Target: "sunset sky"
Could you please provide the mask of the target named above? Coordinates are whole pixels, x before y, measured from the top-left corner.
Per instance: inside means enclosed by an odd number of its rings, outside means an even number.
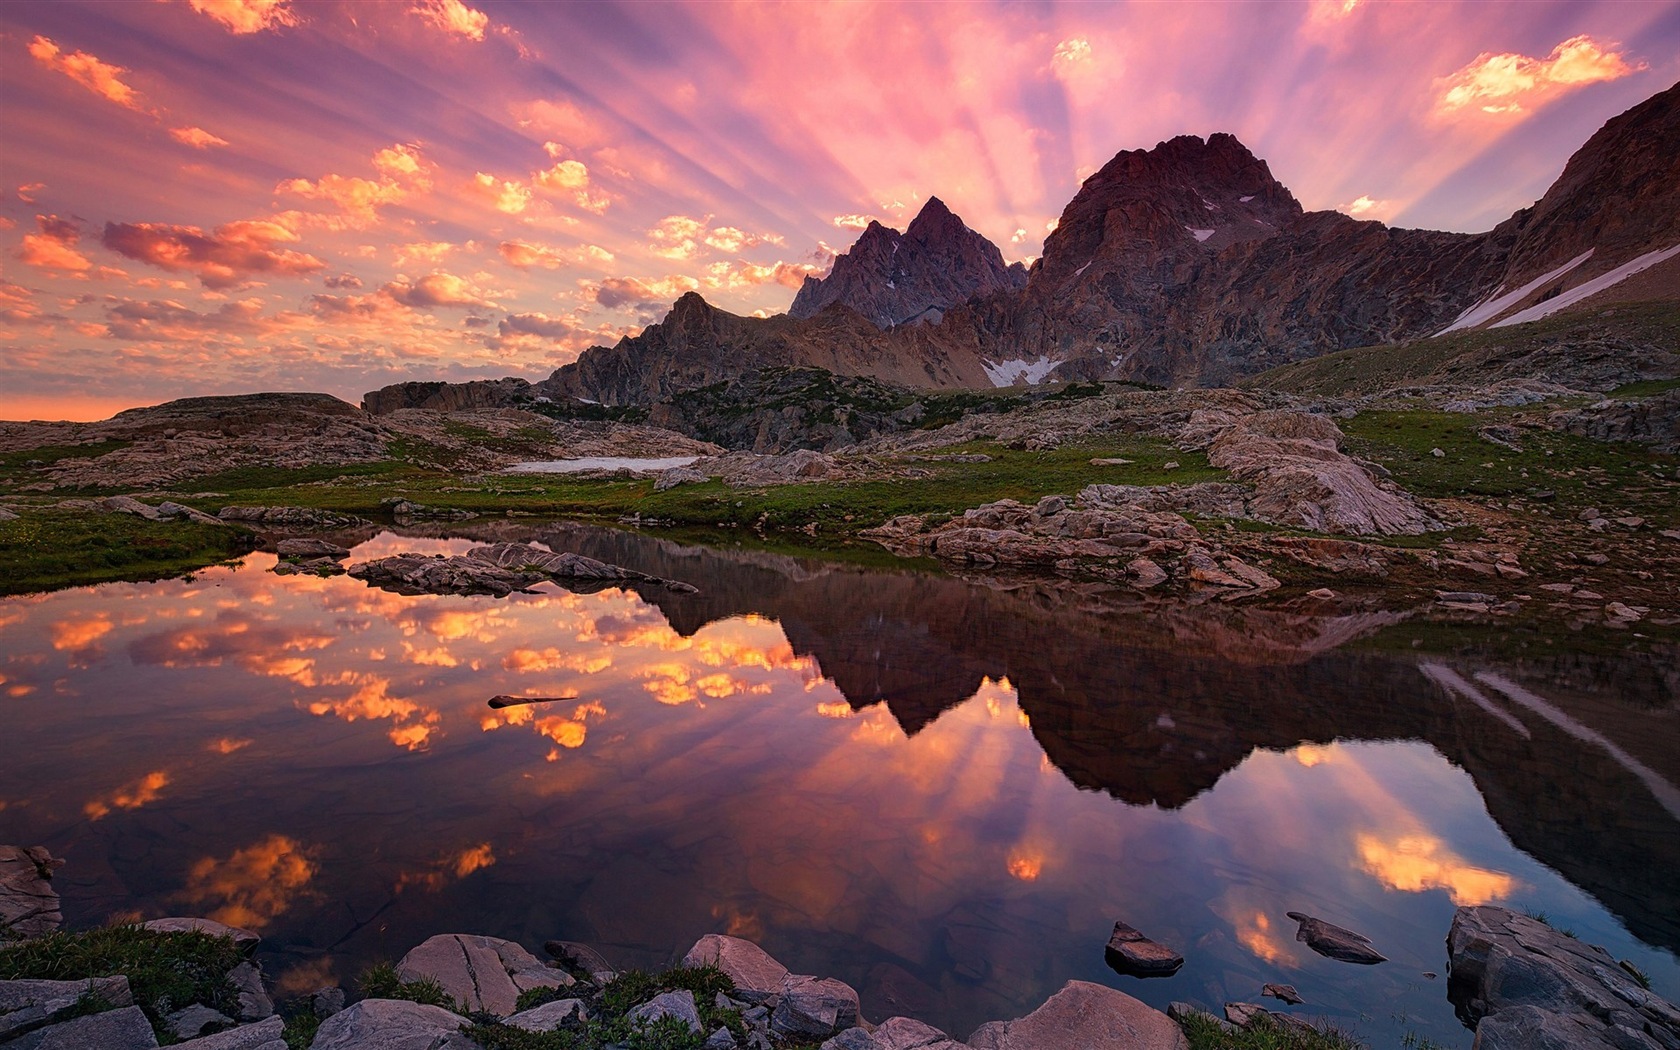
[[[347,397],[405,378],[542,377],[583,350],[651,323],[686,289],[736,313],[784,311],[804,274],[822,272],[871,217],[901,228],[933,193],[1015,259],[1030,259],[1080,182],[1116,152],[1183,134],[1236,133],[1306,205],[1408,226],[1483,231],[1536,198],[1603,121],[1680,79],[1680,2],[953,3],[883,4],[360,2],[181,0],[0,3],[0,418],[100,418],[120,408],[194,394],[301,388]]]

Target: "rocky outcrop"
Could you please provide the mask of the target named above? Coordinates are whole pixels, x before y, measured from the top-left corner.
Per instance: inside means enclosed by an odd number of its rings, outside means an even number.
[[[54,872],[64,861],[53,857],[43,846],[23,847],[0,844],[0,941],[38,937],[53,932],[62,922],[59,895],[50,884]]]
[[[133,1004],[132,993],[126,976],[117,975],[79,980],[0,980],[0,1044],[4,1044],[25,1034],[57,1023],[76,1013],[85,996],[96,996],[112,1007],[125,1007]]]
[[[678,593],[692,593],[695,588],[682,582],[659,578],[569,552],[556,552],[526,544],[500,543],[471,549],[463,555],[451,556],[404,553],[349,566],[347,574],[379,588],[403,594],[487,594],[501,597],[548,580],[574,585],[619,582],[660,587]]]
[[[997,246],[967,226],[935,196],[925,203],[903,234],[872,220],[850,249],[837,257],[827,278],[806,277],[787,313],[794,318],[810,318],[832,304],[840,304],[857,312],[882,329],[921,319],[937,321],[944,311],[977,295],[1025,287],[1025,269],[1006,265]]]
[[[382,416],[404,409],[421,409],[446,413],[491,408],[520,407],[530,404],[536,397],[528,381],[516,377],[496,380],[482,380],[460,383],[434,382],[407,382],[387,386],[363,395],[361,406],[369,415]]]
[[[1448,992],[1461,1020],[1476,1033],[1476,1048],[1483,1050],[1667,1050],[1680,1045],[1680,1008],[1640,986],[1603,948],[1585,944],[1530,917],[1495,906],[1459,907],[1446,942],[1451,964]]]
[[[310,530],[328,530],[352,528],[371,524],[367,520],[354,515],[344,514],[313,508],[290,506],[231,506],[220,509],[218,516],[221,520],[249,524],[267,528]]]
[[[779,994],[789,971],[755,943],[742,938],[717,934],[709,934],[699,939],[682,958],[685,966],[715,966],[731,979],[735,986],[734,997],[753,1004],[764,1003]]]
[[[8,1050],[151,1050],[159,1045],[151,1025],[143,1011],[138,1006],[128,1006],[81,1017],[27,1033],[7,1043]]]
[[[976,1050],[1188,1050],[1188,1041],[1175,1023],[1164,1014],[1115,989],[1080,981],[1071,981],[1028,1016],[1012,1021],[986,1023],[969,1036],[968,1044]]]
[[[1636,442],[1648,445],[1659,452],[1680,452],[1680,388],[1647,398],[1631,400],[1605,400],[1584,408],[1554,412],[1546,422],[1554,429],[1595,440]]]
[[[432,979],[466,1012],[490,1012],[504,1017],[516,1013],[520,993],[536,988],[567,988],[576,982],[561,970],[547,966],[516,942],[478,935],[446,934],[432,937],[406,954],[396,965],[397,976],[404,982]]]

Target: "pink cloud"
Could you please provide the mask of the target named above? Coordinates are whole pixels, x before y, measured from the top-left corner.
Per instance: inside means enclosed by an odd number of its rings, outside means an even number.
[[[70,274],[83,274],[92,269],[92,262],[74,248],[80,237],[80,232],[75,223],[55,216],[36,215],[40,233],[25,235],[16,256],[26,264],[40,269]]]
[[[299,241],[297,235],[281,224],[264,220],[247,220],[225,224],[208,233],[194,226],[153,223],[106,223],[101,243],[114,252],[168,271],[193,273],[205,287],[215,289],[229,288],[263,276],[304,277],[324,269],[324,262],[312,255],[279,246]]]
[[[492,308],[497,305],[488,298],[487,294],[459,276],[442,272],[437,272],[412,281],[406,278],[385,285],[381,290],[399,303],[414,308],[437,306],[462,306]]]
[[[698,289],[700,282],[694,278],[678,275],[656,280],[646,281],[635,278],[608,278],[598,282],[587,282],[584,286],[586,295],[602,306],[610,309],[625,308],[642,308],[667,305],[686,292]]]
[[[229,145],[228,141],[197,127],[170,128],[170,136],[181,143],[197,149],[206,149],[213,146],[222,147]]]
[[[126,108],[141,112],[149,112],[140,102],[139,93],[120,78],[129,71],[123,67],[107,63],[88,53],[79,51],[65,53],[51,39],[37,35],[28,46],[29,54],[42,64],[63,74],[97,95]]]
[[[300,23],[297,14],[290,6],[290,0],[188,0],[193,10],[212,19],[234,34],[241,35],[294,26]]]
[[[1446,117],[1466,112],[1496,115],[1519,114],[1573,89],[1592,83],[1618,79],[1646,69],[1644,62],[1631,62],[1614,44],[1602,45],[1586,35],[1579,35],[1559,43],[1546,58],[1539,59],[1513,53],[1483,53],[1460,70],[1435,82],[1439,93],[1436,115]]]
[[[528,269],[535,267],[546,269],[556,269],[565,265],[564,259],[556,252],[547,248],[519,241],[502,241],[498,247],[501,255],[508,264],[521,269]]]
[[[483,41],[490,20],[486,14],[463,3],[459,0],[422,0],[416,6],[409,8],[409,14],[418,16],[434,27],[446,33],[479,42]]]

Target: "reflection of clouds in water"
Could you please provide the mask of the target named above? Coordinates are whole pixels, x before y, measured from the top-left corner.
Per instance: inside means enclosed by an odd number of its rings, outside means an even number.
[[[392,891],[399,894],[409,887],[416,887],[433,892],[440,890],[451,882],[463,879],[475,872],[494,865],[497,859],[489,842],[485,842],[436,859],[429,866],[427,870],[401,873]]]
[[[242,612],[224,611],[210,625],[178,628],[141,637],[129,643],[128,652],[134,663],[144,666],[160,666],[170,668],[219,667],[228,661],[254,674],[289,679],[306,688],[316,684],[316,657],[288,655],[325,650],[336,642],[335,636],[307,626],[284,624],[269,618],[260,619]]]
[[[279,998],[293,998],[307,995],[317,990],[339,984],[334,974],[334,960],[329,957],[321,957],[295,964],[280,972],[275,981],[275,987]]]
[[[115,627],[109,616],[102,614],[94,617],[82,619],[71,618],[53,623],[50,627],[52,648],[61,651],[74,651],[84,649],[110,632]]]
[[[356,687],[350,696],[342,699],[310,702],[307,706],[309,713],[319,716],[331,714],[349,723],[361,720],[389,720],[396,723],[387,733],[393,744],[412,750],[420,750],[428,745],[441,720],[440,713],[408,699],[390,696],[391,680],[385,676],[364,672],[345,672],[332,678],[328,684],[352,685]]]
[[[84,807],[84,812],[90,820],[98,820],[109,814],[113,809],[136,809],[158,799],[171,780],[166,771],[154,771],[123,787],[106,797],[90,801]]]
[[[1455,854],[1438,838],[1424,833],[1385,838],[1375,834],[1358,833],[1355,842],[1364,870],[1390,889],[1409,892],[1445,889],[1456,906],[1477,906],[1509,898],[1518,883],[1512,876],[1470,865]]]
[[[222,861],[208,856],[191,865],[181,899],[196,906],[214,905],[207,916],[228,925],[259,932],[309,893],[308,887],[318,869],[310,851],[288,836],[274,834],[259,842],[235,852]]]
[[[224,737],[213,741],[208,745],[208,749],[223,755],[231,755],[251,745],[254,741],[248,738],[236,738]]]

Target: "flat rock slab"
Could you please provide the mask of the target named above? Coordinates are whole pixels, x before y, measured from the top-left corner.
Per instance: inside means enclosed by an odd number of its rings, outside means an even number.
[[[626,1016],[633,1027],[640,1027],[667,1018],[676,1018],[684,1022],[691,1032],[697,1035],[705,1032],[692,991],[686,990],[665,992],[629,1011]]]
[[[167,917],[142,923],[142,928],[150,931],[166,933],[181,932],[196,932],[215,937],[230,937],[237,947],[247,954],[253,952],[260,942],[260,937],[254,932],[224,924],[210,919],[194,917]]]
[[[781,992],[783,982],[790,975],[788,970],[756,944],[745,939],[716,934],[701,937],[683,958],[683,965],[692,967],[714,965],[731,978],[735,985],[734,998],[749,1003],[761,1003]]]
[[[57,1022],[63,1014],[74,1008],[84,995],[93,993],[115,1008],[133,1005],[132,994],[126,977],[120,975],[76,981],[26,980],[0,981],[0,1043],[26,1032]]]
[[[1154,941],[1126,923],[1117,921],[1105,951],[1105,957],[1110,967],[1123,974],[1142,977],[1171,976],[1185,963],[1183,956],[1162,944]]]
[[[1188,1043],[1181,1029],[1164,1014],[1113,988],[1072,980],[1036,1010],[1025,1017],[1011,1021],[991,1022],[978,1028],[967,1042],[975,1050],[1188,1050]]]
[[[1291,1005],[1302,1004],[1304,1000],[1292,985],[1269,983],[1262,987],[1262,996],[1272,997]]]
[[[150,1024],[139,1007],[130,1006],[68,1021],[30,1032],[6,1044],[7,1050],[152,1050],[159,1045]]]
[[[517,1013],[507,1018],[504,1023],[510,1026],[536,1032],[548,1032],[570,1023],[579,1023],[588,1019],[588,1013],[582,1000],[571,998],[551,1002]]]
[[[403,1001],[370,999],[359,1002],[322,1022],[311,1045],[311,1050],[439,1050],[446,1046],[466,1047],[470,1045],[457,1034],[467,1019],[442,1008]]]
[[[1310,949],[1325,957],[1351,963],[1371,965],[1388,960],[1371,946],[1370,940],[1362,935],[1325,921],[1292,910],[1286,915],[1299,923],[1296,939],[1307,944]]]
[[[405,955],[396,968],[399,978],[406,982],[431,978],[467,1012],[485,1011],[506,1017],[516,1012],[519,993],[534,988],[565,988],[575,983],[573,978],[559,970],[545,966],[522,946],[507,940],[476,935],[448,934],[433,936]]]
[[[55,868],[64,862],[52,857],[44,847],[23,847],[0,844],[0,940],[39,937],[56,930],[62,921],[58,894],[49,883]]]
[[[1667,1048],[1680,1047],[1680,1007],[1638,986],[1605,949],[1584,943],[1530,917],[1497,906],[1459,907],[1446,941],[1451,964],[1448,993],[1461,1021],[1476,1032],[1477,1050],[1589,1050]]]
[[[279,1016],[272,1016],[259,1022],[175,1044],[177,1050],[285,1050],[286,1044],[283,1037],[284,1023]]]

